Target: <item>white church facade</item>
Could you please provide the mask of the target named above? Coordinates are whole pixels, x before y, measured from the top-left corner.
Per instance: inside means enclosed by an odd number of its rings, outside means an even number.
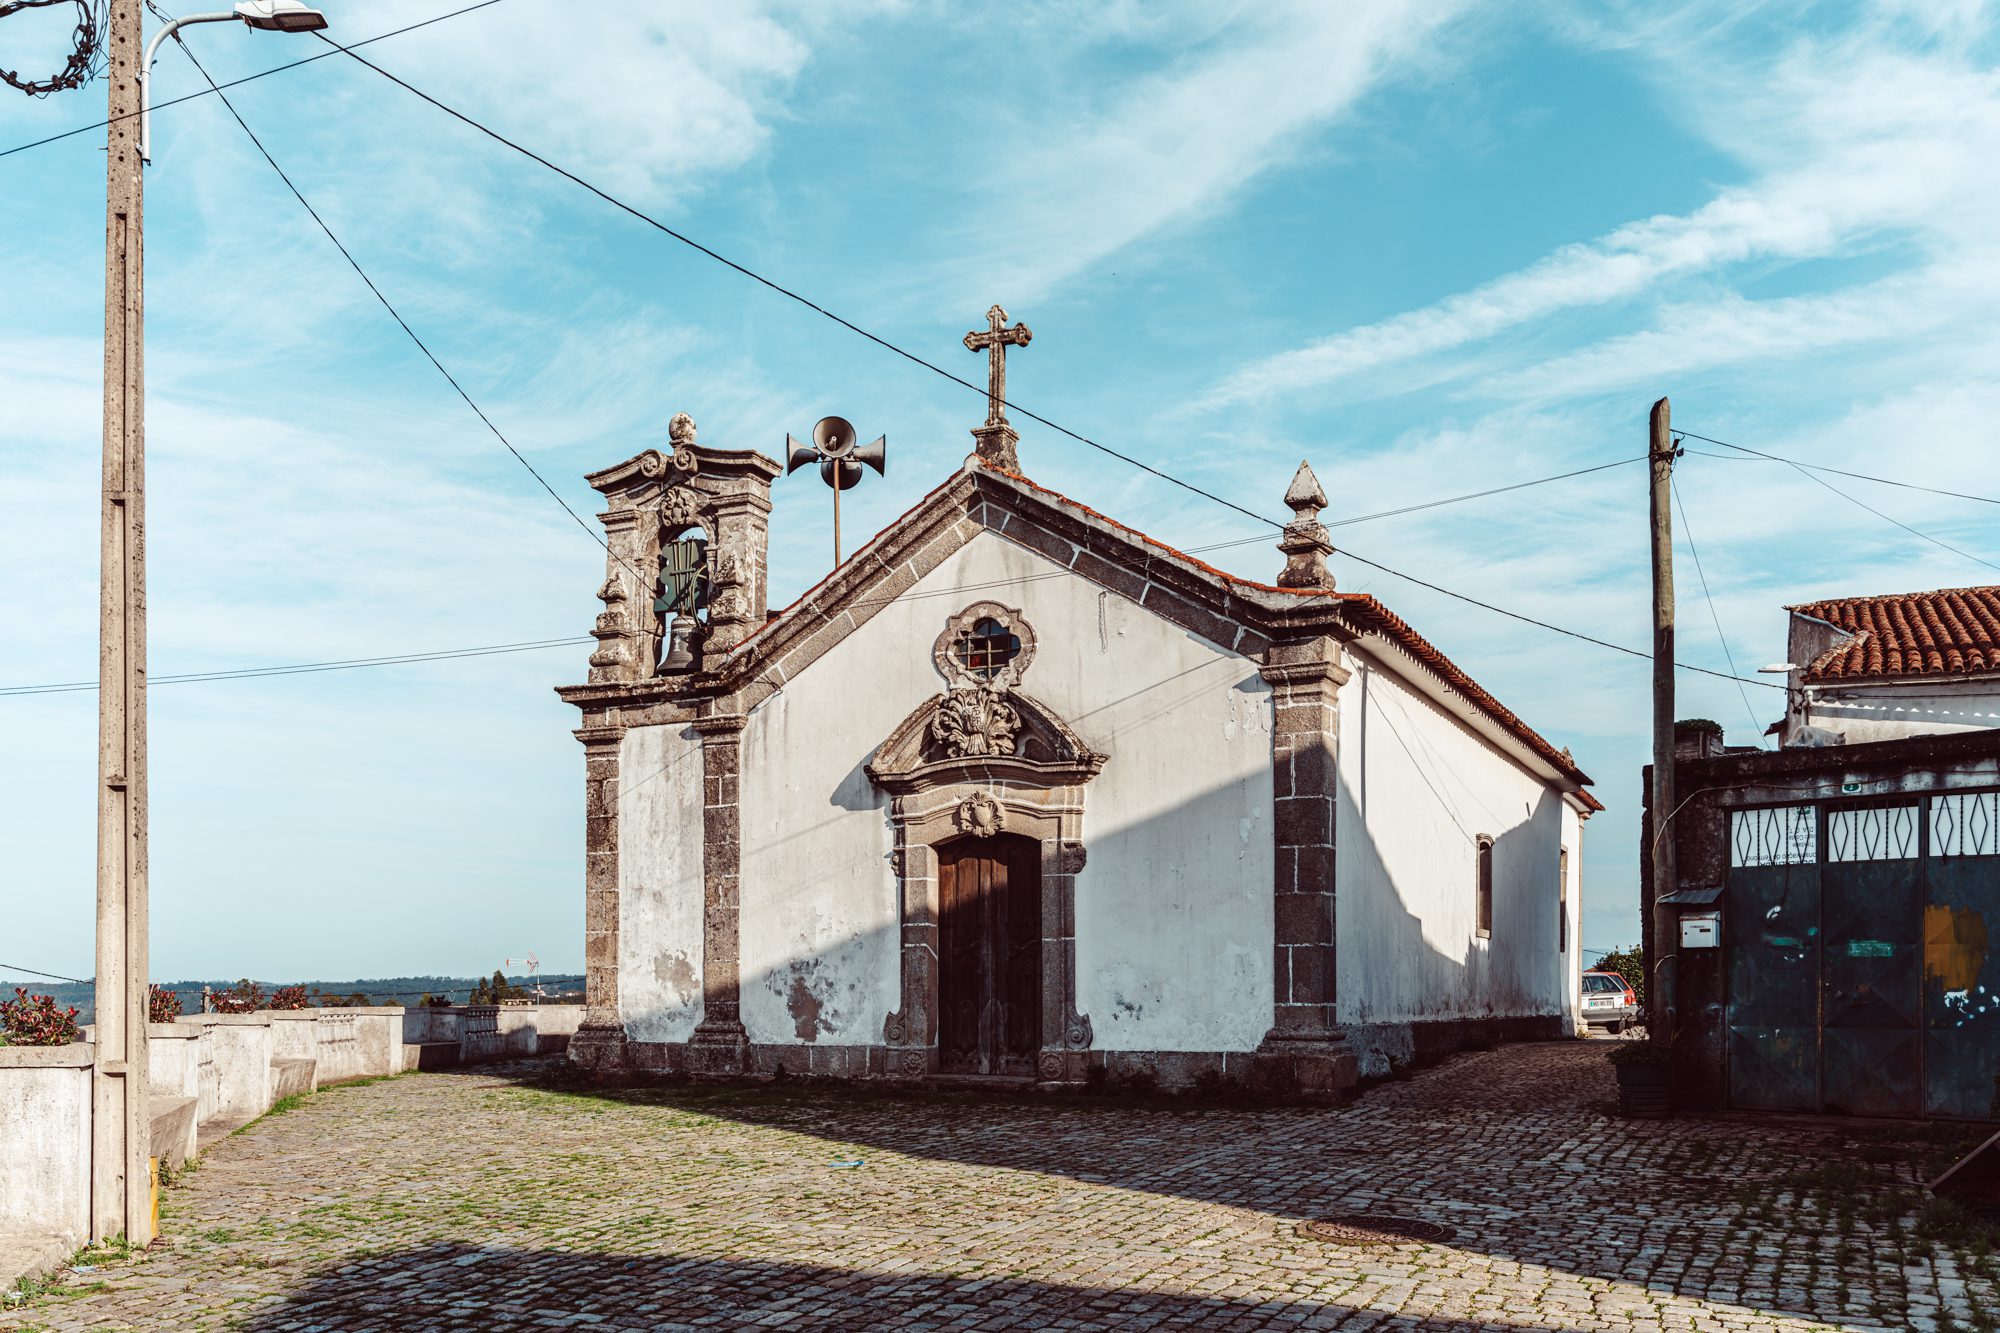
[[[1285,574],[1269,585],[1229,576],[1025,479],[997,402],[966,465],[789,607],[767,614],[766,531],[773,460],[696,443],[692,421],[676,417],[669,452],[651,450],[589,479],[603,495],[610,556],[588,683],[559,691],[581,711],[587,773],[586,1016],[571,1059],[593,1069],[925,1079],[965,1076],[1065,1084],[1143,1077],[1168,1088],[1216,1080],[1319,1093],[1465,1043],[1558,1035],[1575,1030],[1582,826],[1597,805],[1577,767],[1372,596],[1333,589],[1318,485],[1303,466],[1290,491]],[[700,611],[660,614],[658,570],[688,569],[687,549],[699,553]]]

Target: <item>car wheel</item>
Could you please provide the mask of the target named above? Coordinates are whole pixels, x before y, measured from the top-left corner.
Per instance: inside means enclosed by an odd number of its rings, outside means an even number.
[[[1608,1034],[1616,1036],[1622,1034],[1625,1024],[1621,1021],[1613,1021],[1605,1025],[1605,1029]]]

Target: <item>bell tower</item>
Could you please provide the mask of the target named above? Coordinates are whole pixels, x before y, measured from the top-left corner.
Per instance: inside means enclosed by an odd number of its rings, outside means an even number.
[[[606,577],[597,594],[604,605],[592,633],[599,641],[589,660],[591,684],[690,676],[704,670],[762,626],[766,619],[770,486],[781,465],[757,452],[714,449],[697,443],[695,422],[680,412],[669,422],[669,450],[648,449],[624,463],[586,476],[591,486],[605,496]]]

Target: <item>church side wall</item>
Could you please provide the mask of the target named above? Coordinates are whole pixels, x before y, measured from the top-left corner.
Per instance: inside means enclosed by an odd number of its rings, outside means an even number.
[[[900,1005],[900,930],[888,799],[872,787],[861,765],[898,723],[943,686],[930,652],[948,617],[981,599],[1018,607],[1037,635],[1037,654],[1020,687],[1055,710],[1110,761],[1086,789],[1082,832],[1088,858],[1076,881],[1077,1009],[1090,1017],[1098,1050],[1239,1051],[1253,1049],[1270,1025],[1273,924],[1269,692],[1252,663],[1171,624],[997,534],[983,532],[752,712],[742,741],[742,1016],[753,1044],[880,1044],[885,1016]]]
[[[704,892],[701,839],[703,770],[700,737],[688,726],[633,727],[621,740],[619,800],[619,1010],[629,1040],[636,1042],[685,1042],[701,1017]]]
[[[1577,943],[1572,919],[1568,951],[1559,952],[1560,850],[1570,848],[1570,912],[1576,914],[1582,861],[1578,819],[1561,795],[1409,686],[1387,661],[1352,649],[1354,671],[1341,690],[1336,837],[1338,1012],[1366,1077],[1471,1041],[1558,1035],[1568,1027]],[[1493,906],[1490,938],[1479,935],[1477,915],[1478,837],[1493,841]]]

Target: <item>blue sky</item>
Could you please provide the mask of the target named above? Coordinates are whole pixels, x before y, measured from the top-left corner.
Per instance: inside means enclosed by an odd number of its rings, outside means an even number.
[[[1035,330],[1009,377],[1021,405],[1272,517],[1299,457],[1312,460],[1338,518],[1637,456],[1662,392],[1686,429],[1831,465],[1990,494],[2000,391],[2000,79],[1993,7],[1969,4],[692,5],[504,3],[367,48],[370,58],[726,254],[972,379],[981,367],[957,342],[995,300]],[[418,356],[211,96],[159,112],[147,188],[151,659],[156,674],[415,652],[585,633],[603,557]],[[964,458],[981,401],[639,224],[339,56],[231,92],[242,114],[434,350],[577,510],[595,508],[581,475],[660,441],[674,411],[691,412],[706,443],[770,452],[830,411],[890,440],[891,473],[848,497],[847,530],[873,532]],[[552,970],[581,964],[581,750],[551,686],[583,679],[582,647],[412,666],[156,688],[152,698],[154,975],[344,976],[485,970],[532,947]],[[102,223],[101,130],[0,160],[0,686],[89,679],[94,670]],[[1635,646],[1648,641],[1644,473],[1636,466],[1334,532],[1361,555],[1498,605]],[[1728,644],[1744,670],[1782,659],[1787,601],[1995,581],[1994,570],[1911,536],[1776,463],[1689,456],[1679,482]],[[1635,937],[1638,776],[1647,751],[1648,666],[1335,560],[1341,587],[1376,592],[1592,773],[1609,808],[1586,832],[1585,945],[1610,948]],[[0,960],[80,976],[92,969],[94,696],[0,697]],[[1033,477],[1183,547],[1260,535],[1252,521],[1023,421],[1023,463]],[[805,473],[779,488],[772,523],[775,603],[825,572],[828,497]],[[1963,550],[2000,563],[1991,507],[1842,480],[1862,500]],[[1777,692],[1683,673],[1680,713],[1717,718],[1744,744],[1779,712]],[[218,79],[294,59],[319,43],[213,24],[187,38]],[[102,116],[102,86],[41,101],[0,99],[0,149]],[[49,65],[65,30],[38,10],[0,23],[0,67]],[[336,35],[358,40],[454,5],[327,0]],[[1681,659],[1721,669],[1726,659],[1683,547]],[[1270,578],[1283,558],[1261,543],[1210,556],[1241,575]],[[163,101],[205,85],[171,48],[155,85]]]

